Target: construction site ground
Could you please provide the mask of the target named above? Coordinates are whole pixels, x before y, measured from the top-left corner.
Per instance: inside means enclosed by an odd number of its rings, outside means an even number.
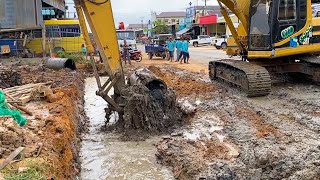
[[[301,82],[278,80],[273,85],[271,94],[265,97],[249,98],[242,92],[228,85],[217,82],[211,82],[208,76],[208,61],[228,58],[223,51],[211,47],[190,48],[190,64],[182,64],[161,59],[148,60],[146,54],[140,63],[132,62],[133,66],[122,64],[127,75],[139,68],[146,67],[162,79],[170,87],[176,91],[178,104],[188,116],[183,121],[182,126],[177,128],[170,134],[164,134],[159,137],[151,137],[144,142],[151,142],[155,150],[151,151],[158,163],[172,171],[172,177],[167,175],[166,179],[296,179],[320,179],[320,87],[306,80]],[[0,153],[0,159],[4,159],[13,151],[20,146],[25,147],[25,160],[9,164],[5,169],[0,171],[0,178],[18,172],[23,172],[25,167],[44,167],[42,174],[44,178],[53,177],[57,179],[72,179],[81,174],[79,152],[82,138],[96,143],[97,139],[85,139],[88,127],[84,106],[84,78],[92,76],[90,68],[86,65],[79,65],[80,69],[75,72],[67,70],[53,71],[38,65],[27,65],[21,66],[15,65],[10,67],[21,73],[23,84],[51,81],[54,97],[43,100],[31,102],[25,107],[34,113],[34,116],[27,116],[28,122],[23,129],[7,118],[0,118],[0,138],[1,142]],[[131,179],[152,179],[149,175],[144,177],[142,171],[131,170],[132,173],[141,174],[141,176],[131,176]],[[118,164],[100,160],[107,167]],[[121,150],[113,149],[112,156]],[[138,147],[140,143],[135,143],[131,146]],[[105,179],[120,179],[114,176]],[[43,146],[39,154],[39,146]],[[103,122],[97,126],[104,126]],[[140,166],[132,164],[134,168]],[[158,177],[153,179],[162,179]]]

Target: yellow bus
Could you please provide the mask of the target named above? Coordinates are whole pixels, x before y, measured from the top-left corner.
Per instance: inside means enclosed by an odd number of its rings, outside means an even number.
[[[51,20],[45,20],[44,22],[46,29],[46,53],[63,51],[65,52],[76,53],[81,52],[83,47],[85,47],[85,43],[84,38],[81,32],[79,22],[78,20],[60,20],[55,19]],[[38,54],[42,53],[43,50],[42,45],[42,30],[34,30],[32,40],[27,43],[26,47]]]

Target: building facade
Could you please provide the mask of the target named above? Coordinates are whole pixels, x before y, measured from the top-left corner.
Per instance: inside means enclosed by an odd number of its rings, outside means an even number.
[[[54,18],[64,18],[65,10],[65,0],[0,0],[0,29],[26,29],[41,28],[43,25],[43,20]]]
[[[221,36],[227,35],[227,37],[230,33],[225,21],[220,12],[220,7],[218,6],[193,6],[195,7],[190,7],[186,9],[185,26],[188,31],[184,31],[189,33],[192,38],[195,38],[200,35]],[[232,21],[236,24],[238,21],[237,17],[232,14],[229,11]]]
[[[0,0],[0,30],[7,29],[15,29],[34,28],[41,27],[43,23],[43,19],[41,13],[42,8],[42,4],[41,0]]]
[[[156,20],[158,20],[162,22],[166,25],[169,26],[179,24],[181,23],[184,24],[184,20],[185,20],[186,13],[182,11],[178,11],[176,12],[163,12],[156,16]]]

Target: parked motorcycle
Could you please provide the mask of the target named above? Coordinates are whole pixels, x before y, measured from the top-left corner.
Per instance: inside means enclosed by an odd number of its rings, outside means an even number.
[[[142,52],[136,49],[134,49],[131,47],[127,48],[129,49],[129,54],[130,60],[135,60],[137,62],[141,62],[142,60]],[[121,59],[124,60],[124,56],[123,49],[122,47],[120,52],[121,54]]]

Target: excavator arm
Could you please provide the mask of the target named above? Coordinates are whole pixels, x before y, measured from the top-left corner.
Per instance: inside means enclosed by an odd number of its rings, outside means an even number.
[[[221,13],[225,19],[226,23],[230,30],[233,38],[238,47],[241,52],[242,56],[246,54],[248,50],[247,49],[246,41],[248,36],[248,25],[249,19],[248,21],[249,12],[250,0],[218,0],[218,5],[219,3]],[[228,11],[230,11],[234,13],[238,18],[241,24],[240,26],[241,26],[243,31],[241,32],[238,31],[233,24],[232,20],[229,16]]]
[[[75,5],[78,15],[81,29],[87,46],[87,50],[90,56],[99,90],[98,90],[97,94],[104,98],[109,104],[111,109],[119,112],[123,111],[119,104],[117,101],[117,96],[120,96],[120,92],[125,86],[125,80],[124,76],[121,62],[119,49],[114,22],[113,14],[110,0],[74,0]],[[108,75],[109,79],[106,83],[102,84],[100,80],[94,58],[94,48],[90,39],[86,22],[88,23],[93,35],[96,45],[98,48]],[[109,97],[109,91],[113,88],[114,90],[114,98]]]
[[[129,76],[127,85],[124,77],[115,27],[110,0],[74,0],[78,15],[80,24],[86,43],[88,52],[91,58],[94,73],[98,86],[97,94],[107,101],[109,106],[106,110],[106,116],[108,119],[113,111],[118,112],[119,116],[118,125],[126,129],[142,129],[148,131],[161,131],[178,121],[180,117],[177,113],[176,104],[176,96],[173,90],[169,89],[165,83],[149,70],[145,68],[139,69]],[[97,71],[96,63],[94,59],[94,49],[90,40],[86,23],[87,21],[91,30],[96,44],[100,52],[109,79],[106,83],[102,84]],[[112,88],[115,90],[113,95],[109,92]]]

